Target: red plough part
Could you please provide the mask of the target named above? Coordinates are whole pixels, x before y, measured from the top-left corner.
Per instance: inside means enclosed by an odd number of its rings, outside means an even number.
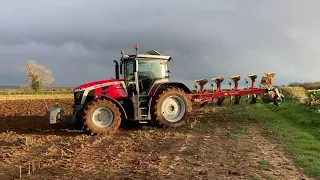
[[[216,77],[211,79],[216,84],[216,88],[214,91],[214,86],[215,85],[211,84],[212,92],[205,90],[204,86],[208,81],[205,77],[194,81],[201,87],[199,89],[196,84],[195,86],[198,92],[189,95],[193,103],[199,103],[201,107],[205,105],[210,101],[216,98],[218,99],[217,104],[221,106],[224,100],[227,96],[231,98],[235,97],[234,104],[239,104],[241,96],[247,95],[247,99],[251,94],[252,96],[250,103],[251,104],[257,103],[257,95],[261,95],[264,103],[269,103],[271,102],[278,106],[282,104],[284,100],[284,95],[280,94],[277,88],[273,86],[273,78],[276,73],[274,72],[270,72],[265,74],[265,75],[261,80],[259,88],[256,87],[256,81],[257,75],[253,74],[247,75],[251,80],[251,87],[249,87],[248,82],[245,78],[247,88],[243,89],[238,89],[238,83],[241,78],[239,75],[228,77],[234,82],[234,86],[235,87],[231,88],[231,82],[229,82],[230,88],[229,90],[225,90],[221,89],[221,84],[225,79],[222,77]]]

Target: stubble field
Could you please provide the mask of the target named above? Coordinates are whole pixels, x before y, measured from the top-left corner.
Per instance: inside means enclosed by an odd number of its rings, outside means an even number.
[[[261,179],[308,179],[301,169],[295,166],[293,162],[285,152],[282,146],[270,140],[270,134],[263,130],[255,117],[246,113],[244,106],[228,107],[209,107],[195,111],[190,120],[190,124],[185,127],[177,129],[165,129],[148,126],[138,126],[122,127],[114,136],[88,136],[77,130],[73,130],[72,124],[49,125],[46,120],[45,115],[47,108],[54,105],[55,99],[38,99],[34,98],[27,100],[16,100],[4,99],[0,100],[0,179],[18,179],[21,174],[21,179],[154,179]],[[69,105],[62,104],[68,114],[72,113]],[[71,98],[63,97],[62,101],[73,103]]]

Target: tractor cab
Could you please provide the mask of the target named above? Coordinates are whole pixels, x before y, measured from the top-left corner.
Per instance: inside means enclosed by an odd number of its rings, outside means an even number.
[[[138,54],[138,46],[136,46],[136,55],[124,55],[124,51],[121,51],[122,56],[120,62],[120,72],[125,82],[128,91],[128,95],[147,95],[151,88],[155,83],[162,82],[167,82],[169,79],[169,75],[170,71],[168,69],[167,62],[171,60],[171,56],[163,56],[158,52],[154,50],[149,51],[145,54]]]
[[[129,119],[143,121],[151,119],[150,112],[149,104],[150,98],[148,95],[154,85],[160,83],[169,82],[169,72],[167,63],[171,60],[171,56],[165,56],[154,50],[149,51],[145,54],[138,54],[138,47],[136,44],[136,53],[133,55],[125,55],[123,49],[121,52],[122,56],[120,60],[120,66],[115,60],[116,64],[115,69],[116,73],[116,77],[118,80],[120,75],[121,75],[127,90],[128,97],[130,104],[133,104],[128,107],[133,107],[133,111],[127,111]]]

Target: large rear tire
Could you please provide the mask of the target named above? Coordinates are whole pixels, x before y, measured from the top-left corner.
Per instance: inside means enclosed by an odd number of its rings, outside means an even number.
[[[174,88],[169,88],[161,92],[156,94],[154,98],[154,103],[152,103],[152,113],[153,119],[156,123],[157,124],[164,127],[180,127],[186,123],[192,110],[192,103],[187,93],[182,90],[182,89],[172,87]]]
[[[112,101],[108,100],[107,100],[97,99],[99,100],[94,100],[86,106],[83,117],[84,125],[84,130],[88,133],[92,135],[97,134],[97,135],[106,134],[110,134],[108,135],[115,133],[119,127],[121,123],[121,112],[120,112],[118,107]]]

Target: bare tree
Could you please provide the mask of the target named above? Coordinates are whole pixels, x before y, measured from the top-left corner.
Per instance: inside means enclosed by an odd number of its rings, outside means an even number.
[[[26,73],[26,77],[25,81],[29,83],[30,83],[30,87],[37,92],[38,92],[44,88],[46,86],[50,84],[54,81],[54,79],[52,75],[52,71],[49,69],[48,69],[42,65],[40,65],[36,62],[32,60],[29,60],[26,65],[23,69],[22,71],[25,73]]]

